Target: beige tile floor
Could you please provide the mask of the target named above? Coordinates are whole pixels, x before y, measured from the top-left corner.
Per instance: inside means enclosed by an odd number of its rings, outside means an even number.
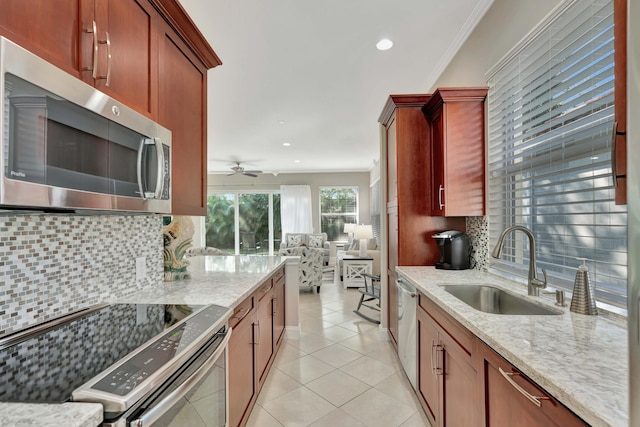
[[[344,290],[340,285],[325,281],[319,294],[301,290],[300,299],[300,319],[302,332],[300,340],[284,340],[246,426],[253,427],[310,426],[317,427],[421,427],[429,425],[409,382],[406,378],[391,343],[383,339],[376,325],[357,316],[353,312],[361,294],[355,289]]]

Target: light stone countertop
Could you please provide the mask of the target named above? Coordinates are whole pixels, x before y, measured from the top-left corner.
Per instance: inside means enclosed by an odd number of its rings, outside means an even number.
[[[628,427],[628,353],[626,320],[607,315],[589,316],[569,312],[569,306],[564,308],[564,314],[535,316],[489,314],[475,310],[440,287],[443,284],[490,284],[556,309],[553,296],[527,297],[526,285],[488,273],[473,270],[455,271],[438,270],[432,267],[397,267],[397,271],[419,290],[498,353],[592,426]]]
[[[103,417],[103,409],[101,404],[93,403],[73,403],[51,404],[0,403],[0,425],[3,427],[25,427],[29,426],[48,427],[93,427],[98,426],[102,423]]]
[[[248,296],[254,292],[276,269],[285,264],[287,258],[278,256],[197,256],[189,259],[191,265],[187,268],[191,275],[191,279],[169,282],[161,282],[157,286],[147,290],[136,292],[112,302],[124,303],[169,304],[216,304],[233,309]],[[59,404],[50,404],[4,403],[0,402],[0,427],[24,427],[28,426],[49,427],[92,427],[100,425],[103,419],[102,404],[73,402]]]
[[[286,261],[286,257],[257,255],[253,256],[242,255],[240,256],[198,256],[189,258],[190,266],[186,269],[191,275],[190,279],[161,283],[156,287],[131,294],[115,301],[121,303],[174,304],[216,304],[233,309],[241,302],[250,295],[278,268],[284,265]]]

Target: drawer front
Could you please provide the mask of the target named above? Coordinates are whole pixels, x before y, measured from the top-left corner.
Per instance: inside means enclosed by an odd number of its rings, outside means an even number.
[[[273,282],[276,283],[280,281],[280,280],[284,280],[285,272],[285,271],[284,267],[283,267],[276,271],[272,277]]]
[[[230,328],[235,328],[241,322],[246,318],[250,318],[249,314],[251,313],[254,307],[254,297],[250,296],[235,308],[233,313],[229,321]]]
[[[272,278],[269,278],[266,282],[261,285],[256,292],[256,294],[258,301],[262,300],[269,292],[273,287],[273,282]]]
[[[474,335],[445,312],[428,298],[421,293],[418,293],[418,304],[419,308],[425,311],[443,330],[449,337],[450,344],[454,345],[469,358],[468,362],[471,363],[471,357],[474,351]]]

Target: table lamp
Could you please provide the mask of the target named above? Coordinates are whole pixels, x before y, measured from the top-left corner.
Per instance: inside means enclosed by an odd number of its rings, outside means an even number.
[[[348,242],[348,246],[350,246],[352,242],[353,238],[353,235],[356,224],[350,223],[345,223],[343,232],[347,234]]]
[[[372,225],[356,225],[354,231],[354,238],[360,240],[359,247],[359,257],[367,257],[367,240],[373,238],[373,234]]]

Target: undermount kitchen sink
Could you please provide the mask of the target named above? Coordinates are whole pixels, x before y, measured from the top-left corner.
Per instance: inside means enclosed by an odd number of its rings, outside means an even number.
[[[562,311],[550,309],[531,302],[521,297],[516,296],[501,289],[490,285],[481,284],[479,285],[440,285],[443,289],[475,309],[486,313],[510,315],[557,315],[562,314]]]

